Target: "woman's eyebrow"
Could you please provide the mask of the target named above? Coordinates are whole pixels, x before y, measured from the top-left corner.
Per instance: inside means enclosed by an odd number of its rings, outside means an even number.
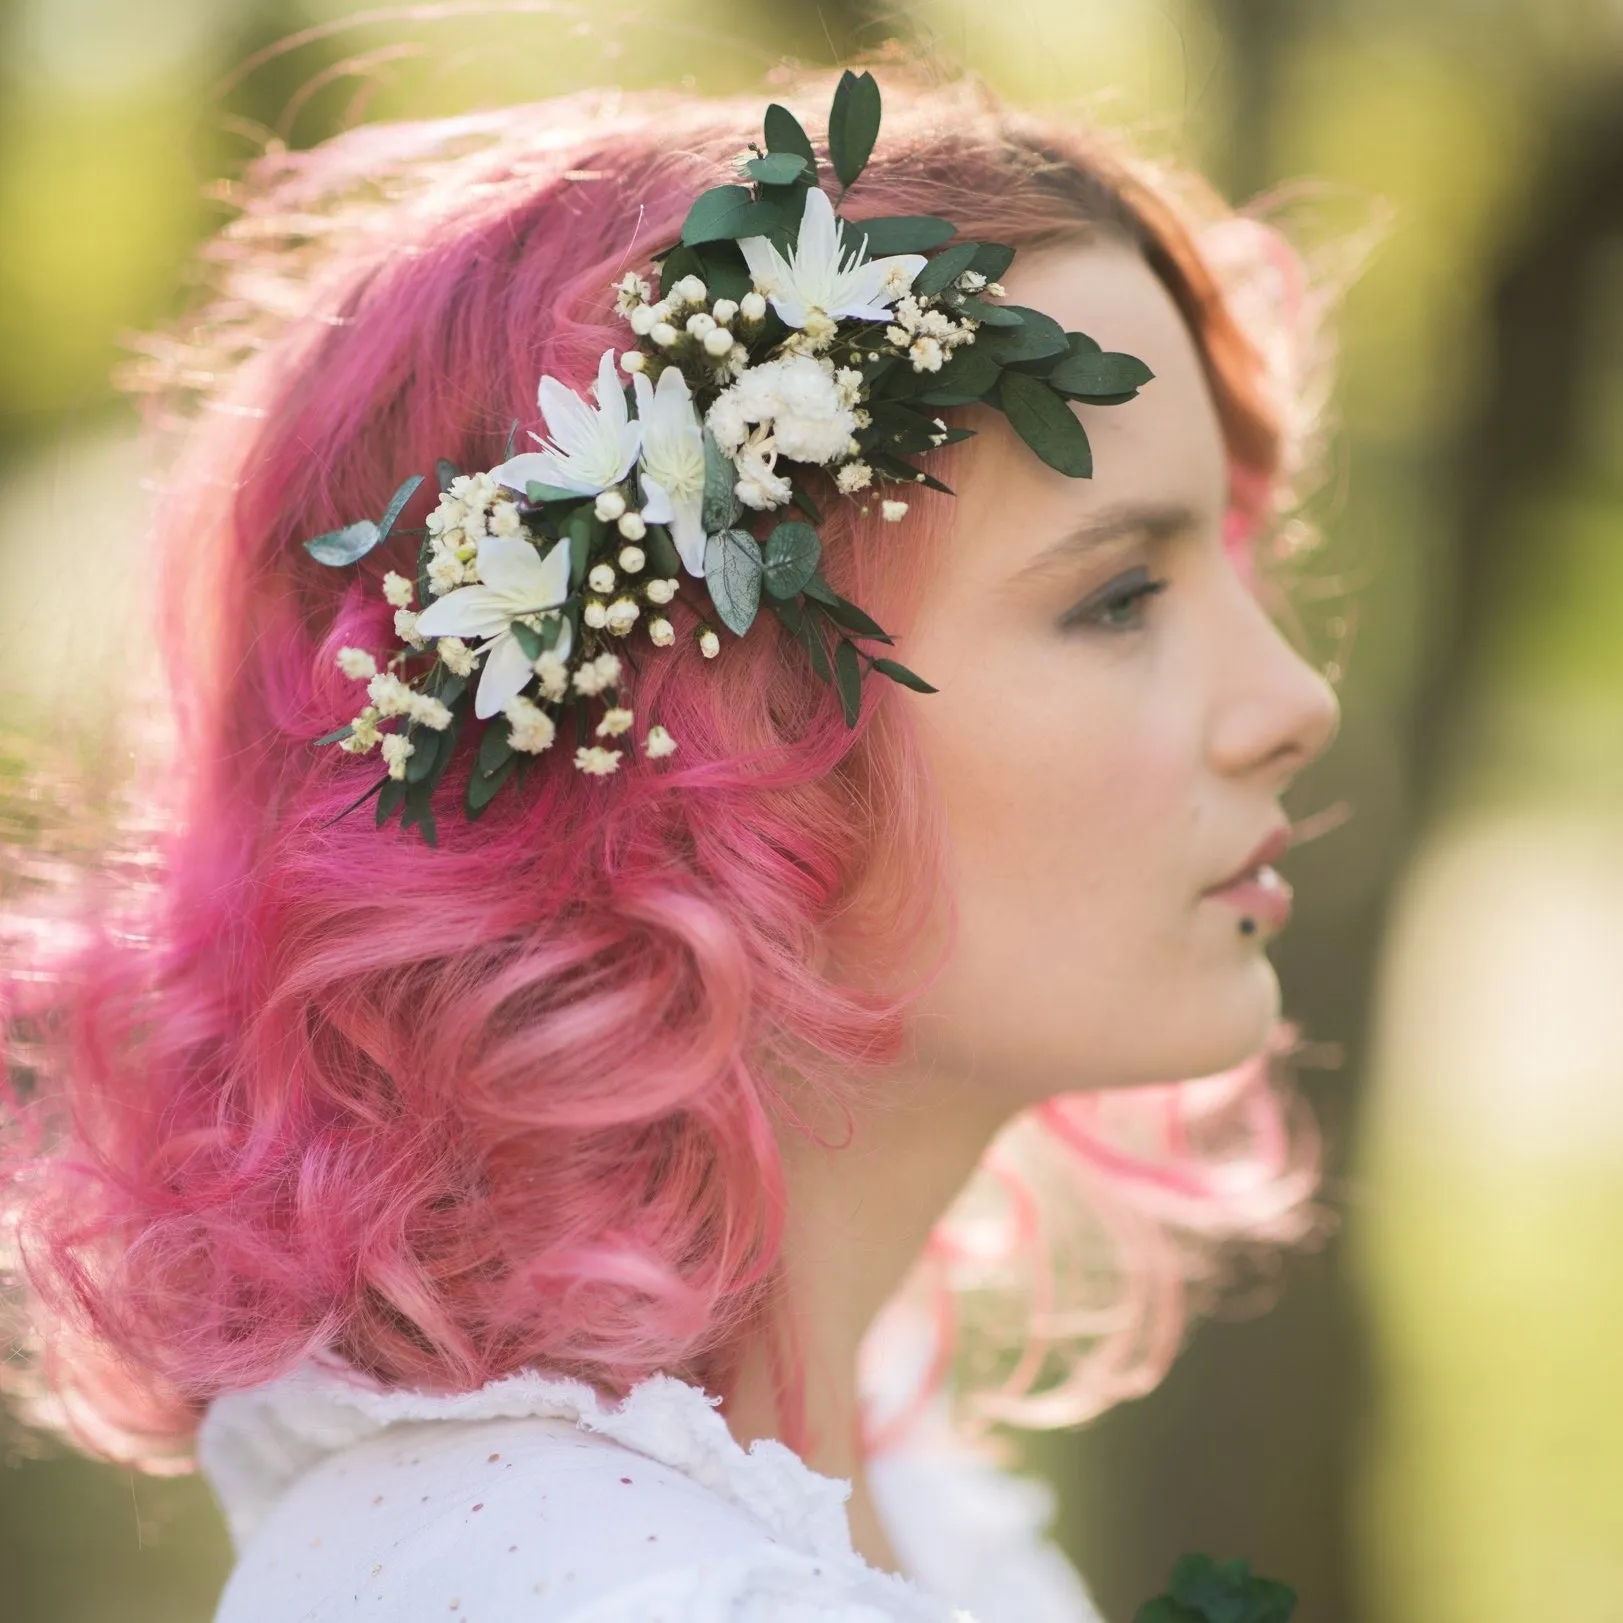
[[[1068,563],[1098,547],[1127,535],[1143,534],[1155,541],[1162,541],[1196,527],[1197,519],[1194,510],[1184,503],[1130,503],[1111,506],[1092,516],[1041,551],[1015,574],[1014,579],[1064,563]]]

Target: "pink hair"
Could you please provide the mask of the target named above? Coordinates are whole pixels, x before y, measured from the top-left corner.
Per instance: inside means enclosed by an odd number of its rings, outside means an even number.
[[[546,759],[471,826],[458,810],[466,759],[450,768],[438,850],[346,806],[368,778],[351,757],[310,745],[354,708],[334,650],[389,640],[378,577],[406,548],[350,574],[313,565],[299,540],[381,506],[398,480],[445,455],[469,470],[493,465],[543,370],[582,386],[620,332],[608,285],[677,233],[686,204],[755,132],[760,101],[590,94],[458,120],[360,128],[313,151],[261,159],[239,218],[208,250],[218,294],[194,328],[152,351],[167,402],[188,382],[200,390],[160,518],[162,627],[176,733],[156,882],[138,926],[98,927],[53,980],[38,1091],[17,1087],[6,1173],[41,1351],[40,1375],[84,1445],[156,1465],[185,1448],[206,1401],[326,1349],[387,1382],[463,1390],[529,1364],[567,1370],[619,1391],[655,1369],[682,1370],[724,1391],[744,1338],[768,1330],[784,1197],[774,1133],[787,1111],[774,1079],[787,1072],[823,1088],[898,1051],[909,1003],[836,984],[812,967],[835,927],[900,948],[920,926],[941,850],[902,707],[876,678],[857,729],[764,626],[709,666],[686,637],[636,674],[637,694],[682,742],[674,761],[595,781]],[[1051,1101],[994,1148],[986,1172],[1017,1210],[997,1256],[1023,1305],[1015,1363],[980,1393],[985,1415],[1041,1425],[1076,1419],[1159,1379],[1187,1320],[1185,1289],[1219,1240],[1301,1234],[1315,1153],[1260,1061],[1224,1078]],[[1196,246],[1202,223],[1234,217],[1187,182],[1140,165],[1101,137],[1016,117],[967,84],[916,90],[891,78],[880,148],[845,206],[852,215],[942,213],[966,236],[1024,246],[1105,230],[1141,240],[1199,339],[1236,466],[1236,549],[1257,521],[1282,452],[1255,356]],[[951,500],[922,490],[906,523],[876,539],[842,502],[822,526],[830,579],[888,625],[905,619],[951,520]],[[925,1261],[946,1324],[974,1247],[960,1213],[944,1221]],[[1087,1274],[1088,1311],[1053,1260],[1082,1221],[1101,1225],[1114,1261]],[[864,860],[881,846],[909,863],[881,876]],[[950,485],[960,454],[948,447],[931,464]],[[812,75],[806,102],[826,105],[830,81]]]

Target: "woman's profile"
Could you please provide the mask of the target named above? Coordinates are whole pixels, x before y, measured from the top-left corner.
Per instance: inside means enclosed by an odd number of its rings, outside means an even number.
[[[1332,690],[1275,627],[1261,542],[1303,468],[1313,424],[1299,269],[1279,237],[1099,132],[1012,112],[979,86],[883,70],[883,128],[873,78],[809,73],[761,98],[594,92],[457,119],[373,126],[257,162],[208,258],[213,296],[159,354],[164,402],[187,410],[159,516],[162,634],[175,727],[153,874],[50,979],[28,1088],[16,1077],[10,1213],[30,1292],[35,1403],[90,1448],[157,1467],[197,1456],[238,1548],[217,1623],[464,1617],[471,1623],[717,1623],[723,1619],[1089,1623],[1085,1586],[1044,1536],[1042,1495],[998,1466],[986,1428],[1072,1424],[1158,1381],[1175,1351],[1207,1253],[1227,1239],[1290,1241],[1308,1225],[1313,1136],[1268,1066],[1283,1029],[1268,947],[1289,915],[1282,794],[1336,730]]]

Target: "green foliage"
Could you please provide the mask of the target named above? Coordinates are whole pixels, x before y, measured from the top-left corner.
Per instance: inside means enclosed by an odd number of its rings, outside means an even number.
[[[910,253],[925,253],[947,241],[957,232],[953,222],[934,216],[882,216],[859,221],[843,221],[843,240],[849,247],[862,247],[871,259]]]
[[[1105,399],[1129,398],[1155,375],[1139,358],[1127,354],[1095,350],[1070,353],[1047,374],[1047,382],[1053,388],[1071,396],[1096,400]]]
[[[304,549],[316,562],[333,567],[339,567],[355,563],[368,554],[378,543],[381,537],[378,525],[373,520],[361,520],[339,529],[323,533],[304,542]]]
[[[1000,404],[1010,424],[1034,452],[1048,465],[1073,477],[1091,477],[1092,468],[1091,450],[1084,428],[1064,398],[1042,380],[1013,371],[1005,371],[999,384]]]
[[[936,693],[937,689],[899,662],[883,657],[877,657],[872,660],[872,668],[894,681],[921,693]]]
[[[1287,1585],[1253,1576],[1245,1559],[1235,1559],[1219,1564],[1201,1553],[1183,1556],[1173,1569],[1168,1592],[1148,1602],[1136,1613],[1134,1623],[1290,1623],[1298,1598]]]
[[[849,641],[842,638],[836,646],[834,665],[836,686],[847,726],[854,726],[860,714],[861,692],[861,669],[856,649]]]
[[[800,156],[814,180],[817,164],[813,146],[803,127],[791,112],[781,104],[773,103],[767,107],[764,120],[764,137],[769,154],[785,153]]]
[[[720,448],[707,426],[703,431],[703,443],[705,462],[705,480],[701,508],[701,522],[707,534],[734,527],[740,514],[740,504],[735,494],[736,470],[731,460]]]
[[[766,185],[785,185],[807,176],[810,166],[805,155],[793,152],[778,151],[769,153],[766,157],[751,159],[743,166],[755,181]]]
[[[881,97],[877,83],[869,71],[858,75],[847,68],[836,87],[829,123],[828,140],[831,162],[842,187],[849,189],[865,167],[877,137],[881,119]]]
[[[911,291],[920,296],[937,293],[946,289],[962,274],[969,269],[980,247],[977,242],[969,241],[954,245],[932,258],[918,273],[913,281]]]
[[[768,538],[763,552],[764,584],[774,598],[785,599],[798,595],[817,569],[820,559],[820,542],[817,531],[809,524],[791,520],[778,524]]]
[[[707,536],[705,557],[705,577],[711,599],[722,622],[737,635],[742,636],[750,627],[758,611],[764,572],[761,550],[756,540],[746,529],[729,528]]]

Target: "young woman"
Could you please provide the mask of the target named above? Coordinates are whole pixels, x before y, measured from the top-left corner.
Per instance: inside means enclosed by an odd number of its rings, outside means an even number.
[[[1332,692],[1274,628],[1256,539],[1284,504],[1307,445],[1301,285],[1277,238],[1093,133],[1018,117],[972,85],[913,87],[890,75],[879,142],[838,203],[845,221],[928,215],[1017,252],[996,293],[1149,368],[1134,398],[1066,406],[1092,437],[1093,476],[1066,476],[987,403],[942,408],[929,485],[810,487],[828,587],[888,629],[915,685],[869,678],[853,725],[780,617],[718,636],[699,581],[658,602],[675,636],[636,664],[631,707],[677,747],[553,749],[473,820],[454,804],[482,764],[470,739],[448,753],[435,845],[362,809],[364,729],[323,750],[389,640],[452,610],[409,605],[416,544],[392,535],[352,570],[329,569],[299,543],[378,509],[412,470],[509,466],[509,424],[559,428],[616,412],[615,355],[635,348],[616,300],[762,128],[760,101],[593,94],[454,121],[368,128],[260,164],[210,258],[219,296],[165,353],[167,387],[199,395],[161,514],[163,632],[177,720],[170,827],[137,926],[120,910],[63,978],[14,1150],[14,1218],[33,1293],[37,1379],[87,1446],[154,1465],[198,1452],[240,1546],[219,1623],[351,1617],[583,1623],[976,1618],[985,1623],[1091,1619],[1083,1587],[1042,1535],[1043,1503],[973,1443],[989,1422],[1061,1425],[1154,1383],[1171,1355],[1210,1242],[1300,1232],[1313,1149],[1267,1076],[1279,994],[1265,950],[1288,912],[1281,794],[1335,730]],[[491,502],[467,479],[405,509],[432,538]],[[813,77],[781,95],[814,131],[833,82]],[[593,513],[628,537],[619,486]]]

